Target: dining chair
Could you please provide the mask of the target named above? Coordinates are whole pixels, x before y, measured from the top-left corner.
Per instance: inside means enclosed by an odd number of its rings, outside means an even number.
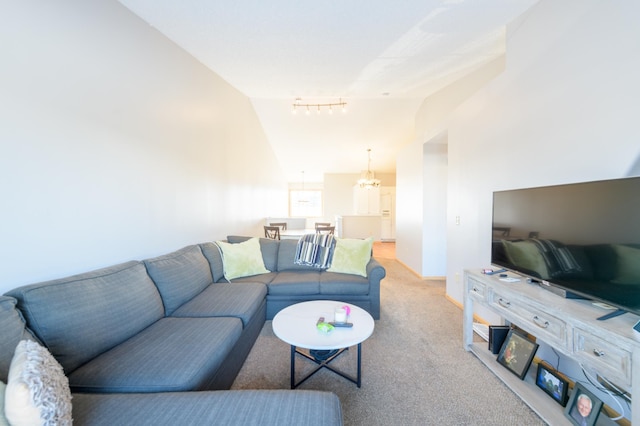
[[[331,226],[331,223],[327,222],[316,222],[315,225],[315,229],[317,229],[319,227],[326,227]]]
[[[272,226],[276,226],[281,228],[281,230],[287,230],[287,223],[285,222],[277,222],[275,223],[271,223],[268,225]]]
[[[265,238],[277,240],[280,240],[280,227],[276,226],[264,226]]]
[[[316,233],[319,234],[324,234],[333,235],[335,230],[335,226],[316,226]]]

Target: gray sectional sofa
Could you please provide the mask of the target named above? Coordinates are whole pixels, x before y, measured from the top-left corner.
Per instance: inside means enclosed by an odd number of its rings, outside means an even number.
[[[193,245],[162,256],[142,261],[133,261],[66,278],[16,288],[0,298],[0,380],[6,382],[11,355],[18,341],[31,335],[46,347],[62,366],[73,393],[73,413],[76,424],[289,424],[296,423],[330,425],[342,423],[339,400],[332,393],[292,391],[228,391],[266,320],[284,307],[301,301],[317,299],[335,299],[360,306],[379,319],[380,305],[380,281],[386,275],[383,267],[372,258],[367,266],[367,277],[321,271],[293,263],[297,241],[260,240],[262,256],[269,273],[239,278],[229,282],[224,278],[223,259],[215,243]],[[248,237],[227,237],[230,243],[244,242]]]
[[[386,276],[386,271],[378,261],[372,257],[366,266],[366,277],[352,274],[345,274],[319,270],[308,266],[296,264],[295,259],[297,244],[297,240],[273,240],[261,238],[260,243],[263,258],[266,268],[272,272],[268,274],[239,278],[233,281],[237,283],[245,283],[260,282],[266,284],[268,289],[267,300],[267,319],[273,319],[276,313],[286,307],[296,303],[312,300],[337,300],[356,305],[369,312],[375,320],[380,318],[380,282]],[[250,237],[236,236],[228,236],[227,240],[231,243],[239,243],[247,241]],[[217,281],[226,281],[221,274]],[[213,257],[207,254],[211,262]]]
[[[342,416],[340,402],[334,393],[315,391],[265,390],[252,390],[232,391],[217,391],[141,393],[91,393],[73,392],[72,397],[73,424],[94,426],[133,425],[173,426],[180,425],[266,425],[303,424],[323,426],[342,425]],[[16,299],[0,295],[0,381],[7,382],[9,368],[14,351],[19,341],[24,339],[37,340],[28,329],[21,313],[16,307]],[[0,411],[0,424],[3,424],[3,413]]]

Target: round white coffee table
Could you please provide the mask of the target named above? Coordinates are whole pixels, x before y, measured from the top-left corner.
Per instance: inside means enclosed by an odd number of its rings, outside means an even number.
[[[291,346],[291,389],[295,388],[301,384],[322,368],[326,368],[354,383],[361,388],[361,343],[373,334],[374,326],[374,320],[368,312],[354,305],[338,301],[320,300],[299,303],[288,307],[277,313],[272,322],[273,331],[277,337]],[[328,364],[350,347],[357,345],[357,377],[354,378],[332,367]],[[354,324],[351,328],[337,327],[329,333],[324,333],[317,328],[317,324],[320,317],[324,318],[326,322],[333,322],[335,309],[345,305],[349,306],[351,310],[347,322]],[[318,364],[317,368],[298,382],[295,381],[295,357],[296,353]],[[298,348],[304,348],[316,353],[322,352],[329,356],[325,359],[319,358],[298,350]]]

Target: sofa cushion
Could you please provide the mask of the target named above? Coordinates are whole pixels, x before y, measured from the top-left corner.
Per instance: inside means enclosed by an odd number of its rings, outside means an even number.
[[[241,319],[245,327],[253,317],[259,310],[266,297],[267,292],[267,288],[264,284],[256,283],[217,283],[209,286],[202,293],[173,312],[172,316],[179,317],[216,317],[233,316]]]
[[[277,269],[279,272],[284,271],[318,271],[317,268],[307,265],[296,264],[295,262],[298,245],[298,240],[292,239],[286,239],[280,241],[278,253],[278,258]]]
[[[243,322],[237,318],[181,318],[167,317],[160,320],[127,341],[93,359],[73,372],[69,376],[70,386],[74,392],[122,392],[126,393],[135,392],[185,391],[206,389],[208,384],[241,335]]]
[[[169,315],[177,308],[197,295],[213,282],[210,265],[197,245],[191,245],[171,253],[150,259],[144,261],[148,272],[158,289],[164,302],[165,314]]]
[[[371,259],[371,255],[373,240],[371,237],[366,239],[337,239],[331,266],[326,270],[332,272],[359,275],[365,277],[367,276],[367,265]]]
[[[215,242],[220,248],[222,252],[222,257],[224,268],[224,277],[228,282],[236,278],[256,275],[270,272],[265,267],[258,238],[252,238],[244,242],[233,244],[221,241]]]
[[[5,416],[5,411],[4,406],[6,385],[4,382],[0,381],[0,426],[10,426]]]
[[[233,281],[233,283],[259,283],[267,285],[278,275],[278,272],[270,272],[268,273],[262,274],[236,278]],[[223,278],[220,282],[230,282]]]
[[[328,392],[305,390],[244,390],[205,392],[160,393],[152,395],[138,394],[115,394],[109,395],[75,394],[73,412],[75,424],[89,424],[93,426],[138,425],[170,426],[179,425],[224,425],[228,426],[269,425],[339,426],[343,424],[342,413],[339,399],[335,394]]]
[[[224,277],[224,271],[223,266],[222,255],[218,246],[212,242],[209,242],[200,244],[200,247],[203,254],[208,261],[210,265],[213,281],[213,282],[217,282]]]
[[[340,273],[326,272],[320,275],[320,293],[330,295],[365,295],[369,294],[370,283],[368,278],[353,274],[346,274]]]
[[[260,246],[264,264],[266,268],[270,271],[277,271],[278,250],[279,250],[280,241],[271,239],[263,238],[259,238]],[[253,237],[239,236],[227,236],[227,241],[232,244],[241,243],[247,241]]]
[[[268,284],[270,295],[289,295],[293,296],[298,295],[314,295],[320,293],[320,278],[321,272],[317,270],[309,270],[305,271],[287,271],[279,272],[272,282]]]
[[[28,339],[34,339],[28,330],[21,314],[16,308],[17,300],[11,297],[4,296],[0,296],[0,380],[6,383],[8,376],[9,369],[16,347],[21,340]]]
[[[60,365],[53,357],[46,348],[31,340],[23,340],[18,345],[11,363],[5,401],[6,405],[5,412],[7,418],[12,426],[45,424],[49,425],[72,426],[72,415],[71,394],[68,381]]]
[[[18,299],[18,306],[24,314],[32,330],[60,363],[67,374],[94,357],[128,339],[163,317],[164,311],[161,298],[156,287],[147,274],[145,267],[141,262],[133,261],[61,279],[26,286],[11,290],[8,294]]]

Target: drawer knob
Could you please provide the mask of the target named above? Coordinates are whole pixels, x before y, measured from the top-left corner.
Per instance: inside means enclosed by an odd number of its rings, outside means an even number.
[[[479,293],[480,291],[477,287],[473,287],[473,292]]]
[[[541,328],[546,328],[549,326],[549,322],[547,321],[545,321],[541,320],[537,315],[533,317],[533,320],[536,325]]]
[[[510,308],[510,302],[506,300],[502,299],[504,298],[499,298],[498,302],[501,306],[506,308]]]
[[[593,352],[595,356],[599,357],[603,357],[605,356],[605,352],[603,350],[599,349],[593,349]]]

